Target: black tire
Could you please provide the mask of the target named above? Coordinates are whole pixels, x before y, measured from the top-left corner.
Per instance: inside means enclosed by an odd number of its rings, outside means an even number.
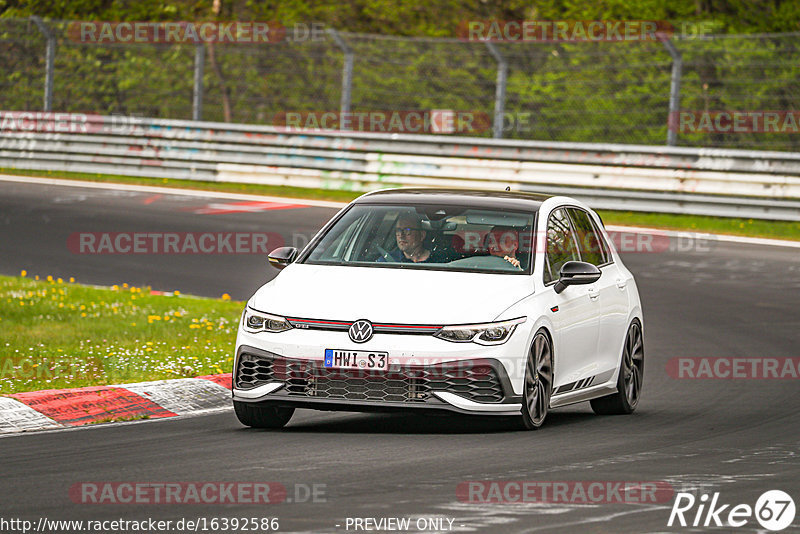
[[[599,415],[613,415],[630,414],[636,409],[641,394],[644,366],[644,351],[642,331],[641,326],[638,320],[634,320],[629,327],[625,341],[617,384],[617,392],[611,395],[591,400],[591,406],[594,412]]]
[[[284,427],[290,420],[296,408],[286,407],[262,406],[238,401],[233,401],[235,413],[238,419],[243,425],[255,428],[259,428],[278,429]]]
[[[549,410],[549,405],[553,387],[553,360],[552,345],[550,339],[544,330],[540,330],[535,336],[527,357],[525,379],[523,391],[522,412],[521,421],[524,428],[528,430],[536,430],[542,426]]]

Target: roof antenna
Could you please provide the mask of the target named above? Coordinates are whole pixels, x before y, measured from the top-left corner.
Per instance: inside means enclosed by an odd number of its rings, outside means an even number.
[[[511,191],[510,186],[506,186],[505,191],[511,192],[509,191]]]

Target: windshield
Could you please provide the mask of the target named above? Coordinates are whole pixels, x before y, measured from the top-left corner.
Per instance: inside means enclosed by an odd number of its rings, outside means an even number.
[[[427,269],[514,274],[530,273],[532,268],[531,251],[534,214],[476,207],[429,205],[408,206],[386,205],[354,205],[314,244],[301,262],[322,265],[346,265],[375,267]]]

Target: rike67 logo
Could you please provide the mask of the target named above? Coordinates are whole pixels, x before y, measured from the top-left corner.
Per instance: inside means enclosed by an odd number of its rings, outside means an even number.
[[[771,531],[782,531],[794,522],[796,511],[795,504],[791,496],[780,490],[768,490],[757,499],[754,508],[747,504],[732,505],[720,503],[720,493],[716,492],[711,496],[703,494],[698,497],[691,493],[679,492],[676,496],[667,525],[671,527],[679,525],[683,527],[743,527],[754,519],[765,529]]]

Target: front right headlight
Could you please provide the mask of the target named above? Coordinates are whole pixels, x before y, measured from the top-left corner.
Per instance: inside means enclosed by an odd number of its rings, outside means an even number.
[[[288,320],[282,317],[254,310],[247,307],[243,315],[243,326],[244,330],[250,333],[269,332],[277,333],[291,329],[292,327]]]
[[[483,345],[497,345],[505,343],[510,337],[518,324],[522,324],[526,321],[526,317],[521,317],[504,321],[467,325],[463,325],[445,326],[435,333],[434,336],[447,341],[456,342],[474,342]]]

